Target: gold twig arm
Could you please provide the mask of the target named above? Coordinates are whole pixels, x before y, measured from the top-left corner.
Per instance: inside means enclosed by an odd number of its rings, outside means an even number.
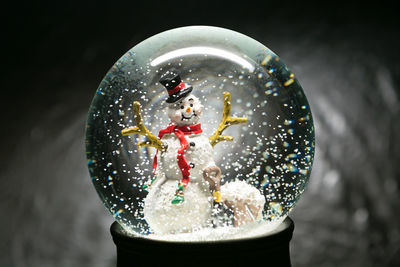
[[[232,141],[234,137],[230,136],[226,136],[222,135],[222,132],[227,128],[232,125],[242,124],[246,124],[248,121],[248,119],[243,117],[231,117],[231,96],[229,92],[224,92],[224,101],[223,116],[222,120],[217,129],[212,136],[209,137],[209,141],[210,143],[213,147],[218,143],[222,141]]]
[[[146,141],[140,142],[137,144],[139,147],[143,147],[150,146],[156,148],[157,150],[164,151],[167,149],[167,145],[162,142],[159,138],[155,136],[145,127],[141,114],[141,106],[139,102],[135,101],[133,104],[134,117],[136,121],[136,127],[126,128],[121,131],[122,135],[125,136],[133,134],[139,134],[144,136],[148,138]]]

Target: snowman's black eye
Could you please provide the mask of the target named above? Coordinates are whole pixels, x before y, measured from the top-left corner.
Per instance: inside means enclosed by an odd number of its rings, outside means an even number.
[[[190,104],[190,107],[193,107],[193,104]]]
[[[181,109],[185,109],[184,108],[183,104],[182,106],[180,106]]]

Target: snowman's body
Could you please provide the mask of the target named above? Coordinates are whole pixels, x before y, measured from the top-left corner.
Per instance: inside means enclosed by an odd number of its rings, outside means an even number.
[[[185,200],[182,204],[176,205],[172,204],[170,200],[174,197],[178,183],[182,178],[182,174],[177,163],[177,152],[180,146],[178,138],[173,134],[167,134],[162,139],[168,146],[167,151],[159,154],[159,161],[156,172],[157,178],[145,200],[144,211],[145,218],[155,233],[162,234],[182,232],[187,232],[207,226],[210,222],[212,207],[212,197],[210,192],[208,183],[203,179],[203,170],[210,166],[214,166],[213,151],[208,139],[201,134],[187,135],[185,137],[189,145],[184,154],[187,161],[195,165],[190,170],[190,181],[185,190]]]
[[[204,181],[202,173],[205,168],[210,166],[214,166],[215,164],[213,157],[213,149],[209,142],[209,139],[201,134],[195,134],[191,135],[186,135],[185,137],[189,145],[185,152],[184,156],[188,163],[194,164],[190,170],[190,182],[202,182]],[[175,134],[167,134],[162,139],[168,146],[168,150],[160,155],[160,164],[158,167],[160,172],[164,173],[167,179],[180,180],[182,179],[182,174],[177,163],[177,153],[180,146],[180,143]]]

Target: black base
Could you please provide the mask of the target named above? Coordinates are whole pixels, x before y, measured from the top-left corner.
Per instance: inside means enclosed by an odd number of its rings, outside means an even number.
[[[180,267],[187,266],[208,266],[213,267],[236,266],[276,266],[291,267],[290,258],[289,245],[294,229],[294,222],[288,217],[277,230],[277,231],[270,235],[248,239],[218,241],[198,242],[181,242],[159,241],[127,235],[123,229],[118,223],[114,222],[111,227],[111,232],[114,242],[117,247],[117,267],[138,266],[164,266]]]

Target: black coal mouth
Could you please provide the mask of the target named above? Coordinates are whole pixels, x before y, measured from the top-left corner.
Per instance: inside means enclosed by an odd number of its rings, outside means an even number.
[[[182,113],[181,116],[181,120],[189,120],[193,117],[198,115],[193,112],[193,114],[189,117],[185,117]]]

